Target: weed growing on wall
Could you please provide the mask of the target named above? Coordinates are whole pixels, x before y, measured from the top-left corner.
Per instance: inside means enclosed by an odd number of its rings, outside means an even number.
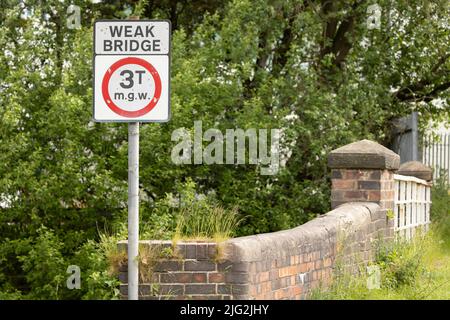
[[[240,220],[236,209],[227,210],[220,206],[215,205],[203,207],[196,204],[189,208],[182,209],[178,217],[174,239],[187,240],[213,240],[216,242],[221,242],[231,237],[234,233]]]
[[[199,193],[196,183],[189,179],[186,182],[177,184],[176,193],[169,193],[162,199],[155,203],[153,211],[149,214],[143,216],[141,224],[141,238],[146,239],[174,240],[175,243],[180,240],[211,240],[221,242],[235,235],[239,225],[243,219],[238,213],[237,207],[226,208],[220,205],[213,192],[205,194]]]
[[[213,195],[197,195],[195,192],[195,184],[191,181],[187,181],[186,187],[180,195],[179,204],[179,211],[176,217],[176,226],[174,236],[174,241],[181,240],[213,240],[217,242],[223,241],[234,235],[241,220],[236,207],[230,209],[226,209],[218,204],[215,200]]]

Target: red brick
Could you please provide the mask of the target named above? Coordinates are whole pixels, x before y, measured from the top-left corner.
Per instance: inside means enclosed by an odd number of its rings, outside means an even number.
[[[211,283],[224,283],[225,281],[225,275],[222,273],[209,273],[208,276],[208,282]]]
[[[185,288],[185,294],[189,295],[190,294],[215,294],[216,292],[216,285],[214,284],[195,284],[191,285],[186,285]]]
[[[367,200],[367,191],[363,191],[359,190],[360,191],[345,191],[344,194],[344,199],[351,200]]]
[[[354,180],[335,179],[334,179],[332,181],[332,188],[337,189],[344,190],[342,189],[351,190],[355,189],[356,183],[356,181]]]
[[[363,190],[380,190],[381,186],[381,185],[380,181],[377,181],[369,180],[367,181],[358,181],[357,186],[358,184],[358,189]]]
[[[368,191],[368,196],[367,200],[372,201],[380,201],[381,198],[380,191]]]
[[[192,278],[192,282],[197,283],[206,283],[206,280],[207,278],[205,273],[193,273]]]
[[[287,266],[289,267],[280,268],[279,271],[279,277],[284,277],[293,275],[297,273],[297,267],[295,266]]]
[[[274,292],[275,296],[275,300],[281,300],[284,296],[284,294],[282,290],[278,290]]]
[[[293,255],[295,256],[291,256],[291,265],[299,264],[300,262],[300,256],[298,255]]]
[[[308,264],[307,262],[303,262],[300,266],[300,271],[301,273],[305,273],[306,271],[307,269],[308,271]]]
[[[343,179],[359,179],[362,174],[363,173],[359,170],[345,169],[347,170],[343,170]]]
[[[265,282],[269,280],[269,273],[267,270],[266,272],[262,272],[258,274],[258,282]]]
[[[322,268],[323,264],[322,260],[317,260],[315,263],[315,269],[319,269]]]
[[[317,251],[313,252],[313,260],[316,261],[314,260],[319,260],[320,258],[320,251]]]
[[[175,260],[162,260],[157,262],[153,269],[153,270],[157,272],[160,271],[160,272],[173,271],[181,271],[183,267],[183,265],[181,261]]]
[[[179,272],[181,273],[166,273],[160,274],[160,282],[163,283],[206,283],[206,273]]]
[[[188,271],[214,271],[216,268],[216,264],[210,261],[186,261],[185,264],[185,270]]]
[[[272,282],[268,281],[261,284],[261,290],[263,293],[268,292],[272,291],[271,290],[271,283]]]
[[[294,286],[293,289],[293,294],[296,295],[300,295],[302,292],[302,287],[300,286]]]

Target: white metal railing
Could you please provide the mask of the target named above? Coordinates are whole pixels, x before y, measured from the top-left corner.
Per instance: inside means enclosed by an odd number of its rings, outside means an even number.
[[[431,184],[424,180],[415,177],[399,175],[395,174],[394,177],[395,184],[394,188],[395,192],[394,199],[394,230],[396,235],[410,240],[414,235],[417,229],[421,229],[426,232],[429,228],[430,220],[431,194]]]
[[[433,140],[431,135],[425,136],[423,140],[423,163],[433,168],[433,177],[436,181],[441,175],[447,173],[447,182],[450,183],[450,133],[443,133],[436,134],[438,140]]]

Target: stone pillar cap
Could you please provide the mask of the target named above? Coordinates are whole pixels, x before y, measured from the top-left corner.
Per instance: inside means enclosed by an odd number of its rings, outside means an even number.
[[[402,164],[399,169],[397,173],[401,175],[409,176],[413,176],[427,181],[431,181],[432,179],[432,169],[429,167],[418,161],[410,161]]]
[[[333,169],[347,168],[350,169],[388,169],[395,170],[399,168],[400,162],[400,156],[391,150],[371,140],[364,139],[344,146],[334,150],[328,155],[328,166]]]

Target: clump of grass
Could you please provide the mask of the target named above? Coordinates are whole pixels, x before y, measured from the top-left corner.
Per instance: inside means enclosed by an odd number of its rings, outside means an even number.
[[[234,233],[241,220],[239,216],[236,208],[228,210],[218,205],[200,204],[194,204],[188,208],[186,207],[181,209],[177,218],[177,223],[175,232],[174,241],[181,240],[198,240],[202,241],[213,240],[216,242],[221,242],[231,237]]]
[[[143,222],[141,230],[141,234],[144,238],[151,239],[163,239],[167,240],[171,239],[175,243],[180,240],[195,241],[214,241],[221,242],[233,236],[239,225],[242,220],[238,212],[237,208],[228,209],[221,206],[215,196],[215,192],[211,190],[205,193],[201,193],[192,179],[188,178],[185,182],[176,184],[177,193],[169,193],[163,198],[156,202],[152,214],[148,217],[143,217]]]
[[[99,249],[106,259],[108,267],[108,274],[111,276],[117,276],[119,273],[121,268],[127,264],[127,256],[126,251],[119,250],[117,247],[118,240],[119,240],[117,236],[111,235],[106,234],[108,233],[100,233]]]
[[[236,207],[229,209],[222,207],[215,198],[214,192],[209,192],[206,194],[199,193],[196,189],[196,184],[190,178],[185,182],[177,186],[177,195],[167,194],[165,199],[160,203],[160,207],[165,209],[170,212],[171,220],[175,222],[174,226],[169,228],[166,234],[170,234],[174,244],[178,241],[182,240],[193,241],[210,241],[221,242],[233,236],[238,226],[242,220],[239,215]]]
[[[142,283],[152,283],[152,277],[154,273],[154,268],[157,263],[165,256],[162,246],[158,245],[140,245],[138,258],[139,264],[139,281]]]

